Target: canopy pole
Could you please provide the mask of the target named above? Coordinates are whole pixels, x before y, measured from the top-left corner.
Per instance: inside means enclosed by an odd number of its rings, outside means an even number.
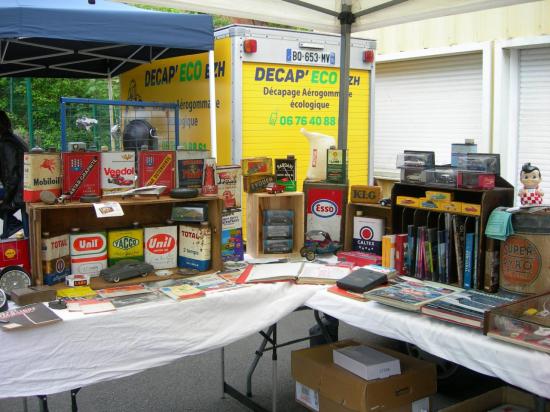
[[[209,81],[210,103],[210,129],[211,151],[211,156],[217,159],[217,145],[216,122],[216,105],[215,82],[215,69],[214,54],[214,50],[210,50],[208,55],[209,63]]]
[[[350,59],[351,25],[356,20],[351,10],[351,6],[346,4],[342,4],[342,11],[338,17],[341,23],[341,36],[340,59],[340,81],[339,104],[338,131],[338,149],[347,149],[348,119],[349,97],[349,77]]]
[[[111,143],[111,151],[115,151],[116,150],[116,146],[115,133],[113,133],[114,120],[113,107],[114,106],[109,105],[109,131]],[[108,72],[108,99],[112,101],[113,99],[113,86],[112,81],[111,72]]]
[[[33,115],[32,89],[31,82],[31,78],[25,78],[26,84],[26,93],[27,115],[28,128],[29,138],[29,148],[33,148],[35,144],[34,139]]]

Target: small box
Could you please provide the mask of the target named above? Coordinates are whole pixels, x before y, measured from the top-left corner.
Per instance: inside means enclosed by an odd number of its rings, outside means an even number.
[[[333,362],[337,365],[345,369],[366,380],[383,379],[395,375],[401,374],[400,363],[398,359],[364,345],[358,345],[356,346],[349,346],[333,350]]]
[[[416,184],[421,185],[426,183],[426,169],[420,168],[401,168],[400,177],[401,182],[403,183]]]
[[[272,159],[265,157],[259,157],[255,158],[246,158],[241,160],[242,174],[243,176],[260,175],[272,175],[273,173]]]
[[[378,204],[381,199],[382,193],[382,188],[379,186],[371,186],[357,185],[353,185],[350,189],[351,202],[355,203]]]
[[[405,150],[403,154],[398,154],[396,164],[397,168],[421,168],[419,169],[433,168],[435,165],[435,153],[430,151],[421,151]]]
[[[438,208],[438,202],[431,200],[426,197],[423,197],[419,198],[419,206],[421,209],[432,210],[437,210]]]
[[[466,203],[462,203],[461,209],[461,213],[476,216],[480,216],[481,212],[481,205],[477,204]]]
[[[440,202],[451,202],[453,199],[453,193],[448,192],[432,191],[426,191],[426,198],[433,201]]]
[[[287,239],[292,238],[293,230],[293,225],[292,224],[288,225],[263,225],[263,239]]]
[[[476,172],[462,171],[458,171],[457,184],[459,188],[467,188],[474,189],[489,190],[494,188],[496,184],[496,175],[491,173]]]
[[[457,169],[464,171],[475,171],[500,175],[500,154],[490,153],[467,153],[469,154],[457,155]]]
[[[184,206],[173,206],[171,216],[171,220],[178,222],[202,222],[208,220],[208,206],[205,204],[193,204],[189,203]]]
[[[15,303],[20,306],[28,305],[34,303],[44,302],[48,302],[52,301],[56,299],[56,289],[45,286],[33,286],[29,287],[17,289],[13,289],[10,293],[10,299]]]
[[[455,213],[461,213],[462,211],[462,202],[452,201],[450,202],[439,202],[439,208],[441,211]]]
[[[263,219],[264,225],[292,225],[294,217],[294,212],[295,211],[291,210],[268,209],[263,211]]]
[[[420,203],[420,198],[405,196],[397,196],[396,199],[396,204],[401,206],[412,207],[419,207]]]
[[[457,173],[456,169],[448,168],[436,168],[434,169],[426,170],[426,184],[430,185],[445,186],[452,188],[457,187]]]
[[[458,163],[458,157],[470,153],[477,153],[477,144],[473,143],[473,139],[469,143],[467,138],[465,143],[455,143],[451,144],[451,167],[457,167]]]
[[[263,175],[243,176],[243,190],[248,193],[255,193],[264,192],[267,186],[271,183],[275,182],[275,175],[269,174],[271,175]]]
[[[291,253],[293,248],[293,239],[279,239],[271,240],[265,239],[263,242],[263,253]]]
[[[465,411],[472,412],[485,412],[505,404],[510,404],[526,408],[531,411],[537,410],[536,397],[531,394],[509,386],[505,386],[495,389],[440,410],[439,412],[461,412]],[[541,410],[550,412],[550,405],[546,401],[547,405]]]
[[[381,265],[381,256],[369,253],[365,253],[356,251],[340,251],[336,254],[339,261],[350,262],[357,266],[377,265]]]

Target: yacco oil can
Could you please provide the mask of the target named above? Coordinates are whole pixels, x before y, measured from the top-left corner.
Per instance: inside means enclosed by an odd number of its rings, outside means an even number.
[[[153,265],[155,270],[165,269],[169,269],[177,267],[177,262],[178,252],[177,248],[178,228],[176,225],[166,225],[162,226],[144,227],[144,246],[145,244],[144,254],[145,262]]]
[[[24,181],[23,200],[26,202],[36,202],[40,201],[40,193],[45,190],[52,192],[57,198],[61,193],[61,157],[60,153],[24,153]]]
[[[62,192],[65,194],[69,193],[71,199],[77,200],[83,195],[101,195],[100,176],[101,165],[99,152],[62,152],[63,176]]]
[[[107,240],[105,232],[81,233],[76,228],[71,230],[69,238],[70,243],[71,265],[71,274],[87,274],[98,277],[100,270],[107,268]]]
[[[211,264],[211,229],[207,221],[199,224],[191,224],[179,225],[179,240],[178,263],[178,267],[195,269],[201,271],[205,271],[209,269]]]
[[[134,188],[136,175],[135,166],[135,152],[131,151],[125,151],[121,152],[101,152],[101,187],[103,194],[126,190]]]
[[[108,251],[108,262],[110,266],[121,260],[126,259],[130,259],[142,261],[144,260],[144,233],[143,228],[138,227],[138,223],[134,223],[134,227],[127,229],[116,229],[107,231]]]
[[[43,282],[48,285],[52,285],[64,281],[65,277],[71,273],[71,263],[69,241],[69,234],[65,234],[52,237],[47,231],[42,234],[42,262]]]
[[[138,186],[162,185],[167,186],[163,194],[168,194],[175,184],[175,174],[174,170],[175,166],[175,151],[159,151],[143,150],[138,153]]]

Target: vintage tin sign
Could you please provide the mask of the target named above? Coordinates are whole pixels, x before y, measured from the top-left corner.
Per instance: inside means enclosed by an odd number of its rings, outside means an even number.
[[[67,234],[51,237],[42,235],[42,264],[43,280],[45,284],[50,285],[64,281],[65,277],[71,273],[71,265],[69,241],[69,235]]]
[[[144,254],[145,262],[152,264],[155,270],[164,269],[169,269],[177,267],[177,260],[178,252],[177,247],[178,227],[175,225],[167,225],[169,226],[149,227],[144,228],[144,246],[145,244]]]
[[[40,201],[40,193],[45,190],[52,192],[57,198],[61,193],[61,157],[60,153],[24,153],[24,183],[23,200],[26,202],[36,202]]]
[[[229,166],[218,166],[216,170],[216,183],[218,187],[218,193],[223,199],[225,209],[236,208],[240,208],[241,206],[242,191],[241,176],[241,167],[237,165],[231,165]]]
[[[135,165],[135,152],[131,151],[126,151],[122,152],[101,152],[101,188],[104,194],[119,191],[127,190],[135,187],[136,174]]]
[[[217,196],[218,192],[218,188],[216,182],[216,163],[214,158],[209,158],[204,160],[203,179],[201,193],[205,196]]]
[[[132,259],[142,261],[144,260],[144,249],[143,245],[144,233],[142,228],[136,228],[132,229],[123,229],[109,230],[107,234],[108,248],[108,262],[110,266],[120,260],[127,259]]]
[[[101,195],[100,176],[100,168],[101,170],[100,155],[98,152],[63,152],[61,156],[63,165],[63,180],[62,191],[64,194],[71,193],[70,199],[78,200],[83,195]]]
[[[222,230],[221,239],[222,245],[221,249],[222,257],[222,261],[240,261],[244,260],[244,248],[242,234],[242,212],[239,208],[234,210],[227,211],[222,214]]]
[[[381,186],[352,185],[350,189],[350,198],[352,203],[378,204],[381,199]]]
[[[105,232],[96,232],[94,233],[73,233],[69,235],[71,260],[71,274],[88,274],[98,277],[100,270],[107,268],[107,240]]]
[[[138,152],[138,186],[162,185],[167,186],[163,194],[168,194],[175,184],[175,152],[171,151],[153,151],[146,150]]]
[[[177,187],[201,188],[203,179],[202,177],[204,165],[204,159],[211,157],[210,151],[198,151],[176,150],[176,167],[177,171],[176,176],[176,183]]]
[[[353,227],[352,250],[367,253],[375,254],[380,256],[382,253],[382,237],[384,234],[384,219],[372,218],[360,216],[353,216]]]
[[[243,177],[244,191],[248,193],[255,193],[264,192],[267,186],[271,183],[275,182],[275,175],[255,175],[253,176],[247,176]]]
[[[347,201],[347,185],[339,185],[318,183],[305,183],[304,185],[304,190],[306,198],[306,231],[315,230],[322,230],[329,233],[333,241],[343,242],[343,226]]]
[[[201,271],[205,271],[209,269],[211,264],[211,229],[206,221],[198,225],[179,225],[179,239],[178,262],[178,267],[195,269]]]
[[[275,171],[276,183],[284,186],[286,191],[297,191],[296,163],[296,159],[292,155],[288,155],[286,159],[274,159],[275,167]]]

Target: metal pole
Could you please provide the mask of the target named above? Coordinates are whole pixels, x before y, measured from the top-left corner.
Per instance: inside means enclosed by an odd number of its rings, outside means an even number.
[[[221,359],[221,398],[225,400],[225,356],[224,347],[222,347],[220,351]]]
[[[114,135],[112,132],[114,124],[114,121],[113,106],[109,105],[109,131],[111,146],[111,151],[117,150],[116,149],[116,143]],[[110,73],[109,71],[107,81],[108,79],[108,98],[109,100],[113,100],[113,89],[112,78]]]
[[[92,125],[93,142],[96,147],[96,150],[100,151],[101,147],[101,143],[98,138],[98,136],[97,125]],[[92,117],[97,120],[97,106],[93,104],[92,109]]]
[[[13,77],[10,77],[9,80],[9,110],[13,115]]]
[[[25,78],[26,82],[26,92],[27,114],[28,127],[29,139],[29,145],[31,148],[34,147],[34,136],[33,119],[32,115],[33,111],[32,106],[32,86],[30,78]]]
[[[351,24],[356,20],[351,10],[351,6],[346,4],[342,4],[342,11],[339,16],[341,24],[341,36],[340,59],[340,84],[339,107],[338,130],[338,148],[343,149],[347,149],[348,118],[349,96],[349,77],[350,55],[351,31]]]
[[[208,55],[209,61],[209,81],[210,103],[210,127],[211,131],[210,135],[211,139],[211,156],[215,158],[217,157],[217,145],[216,122],[216,105],[215,82],[215,72],[214,51],[210,50]]]

